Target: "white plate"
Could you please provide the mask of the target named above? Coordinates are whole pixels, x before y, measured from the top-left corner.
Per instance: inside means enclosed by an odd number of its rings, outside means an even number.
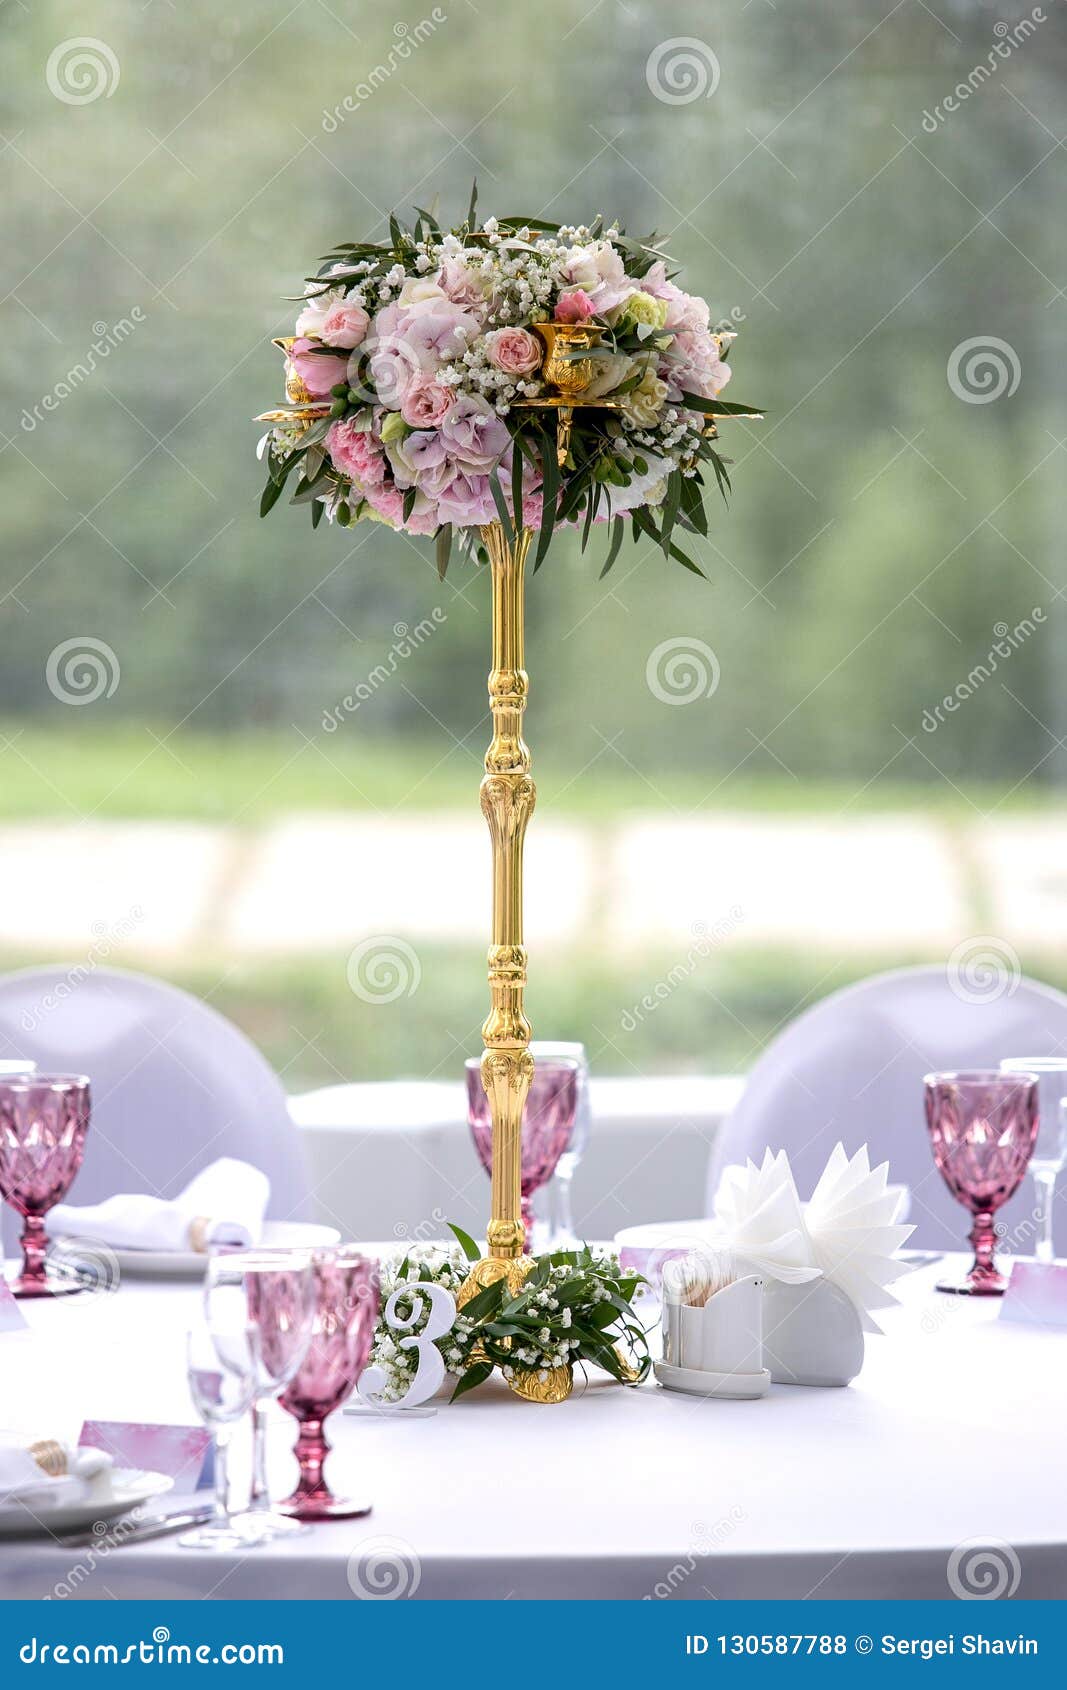
[[[113,1469],[107,1473],[104,1484],[99,1483],[95,1494],[75,1501],[43,1501],[37,1496],[32,1505],[8,1500],[0,1503],[0,1537],[50,1536],[89,1530],[99,1521],[113,1521],[141,1504],[163,1495],[173,1487],[173,1478],[158,1472],[129,1469]]]
[[[705,1397],[726,1398],[738,1400],[749,1400],[765,1396],[770,1388],[771,1374],[767,1369],[751,1374],[728,1374],[682,1368],[660,1361],[653,1364],[656,1377],[665,1388]]]
[[[121,1249],[111,1251],[120,1273],[132,1277],[198,1279],[204,1275],[209,1258],[206,1254],[189,1251],[180,1252]],[[280,1248],[322,1248],[340,1243],[341,1235],[337,1228],[311,1223],[265,1222],[260,1242],[263,1247]],[[76,1268],[79,1244],[91,1251],[91,1241],[71,1238],[57,1240],[66,1262]]]

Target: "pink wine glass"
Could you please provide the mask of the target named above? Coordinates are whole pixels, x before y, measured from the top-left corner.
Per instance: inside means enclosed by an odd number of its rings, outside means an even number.
[[[315,1310],[306,1355],[278,1401],[300,1424],[295,1450],[300,1470],[299,1482],[291,1495],[278,1505],[280,1512],[304,1521],[351,1517],[369,1512],[369,1502],[335,1497],[323,1478],[323,1466],[330,1447],[323,1433],[323,1421],[348,1397],[363,1371],[372,1345],[379,1304],[377,1263],[348,1246],[314,1252]]]
[[[532,1195],[551,1178],[573,1135],[579,1092],[580,1062],[570,1057],[537,1057],[522,1120],[521,1137],[521,1186],[522,1218],[526,1233],[524,1248],[528,1253],[534,1220]],[[469,1122],[477,1153],[487,1173],[492,1171],[492,1123],[489,1101],[482,1082],[480,1058],[470,1058],[466,1063]]]
[[[11,1286],[15,1298],[37,1298],[69,1294],[92,1288],[86,1279],[51,1278],[46,1271],[47,1239],[43,1216],[66,1195],[82,1162],[90,1115],[90,1086],[85,1076],[29,1074],[0,1082],[0,1195],[23,1219],[22,1244],[24,1259],[21,1273]]]
[[[926,1118],[936,1165],[951,1193],[975,1217],[969,1240],[976,1251],[973,1266],[963,1280],[939,1281],[938,1290],[975,1295],[1001,1295],[1009,1281],[995,1266],[994,1212],[1016,1192],[1030,1159],[1038,1128],[1038,1079],[1034,1073],[975,1070],[929,1074],[924,1081]]]

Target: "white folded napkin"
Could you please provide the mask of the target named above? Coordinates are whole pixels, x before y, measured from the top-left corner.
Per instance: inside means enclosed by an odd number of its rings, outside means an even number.
[[[78,1500],[88,1493],[93,1481],[110,1472],[113,1465],[111,1456],[95,1448],[80,1449],[62,1445],[55,1446],[66,1463],[66,1472],[55,1476],[45,1471],[25,1443],[7,1434],[0,1436],[0,1504],[18,1502],[35,1509]]]
[[[768,1148],[759,1168],[750,1160],[724,1169],[714,1203],[714,1221],[724,1243],[755,1270],[786,1283],[803,1283],[819,1276],[820,1269],[814,1259],[787,1154],[783,1150],[774,1156]]]
[[[89,1239],[119,1249],[205,1252],[212,1247],[248,1247],[259,1242],[271,1186],[265,1174],[250,1164],[233,1158],[221,1158],[202,1170],[175,1199],[165,1200],[145,1194],[120,1194],[93,1206],[56,1205],[47,1216],[50,1236]]]
[[[826,1279],[840,1287],[855,1304],[866,1332],[881,1331],[871,1311],[892,1305],[897,1297],[887,1288],[910,1268],[893,1257],[914,1231],[914,1226],[894,1223],[900,1204],[900,1189],[887,1186],[888,1162],[871,1169],[866,1144],[850,1158],[838,1142],[803,1213],[814,1257]]]

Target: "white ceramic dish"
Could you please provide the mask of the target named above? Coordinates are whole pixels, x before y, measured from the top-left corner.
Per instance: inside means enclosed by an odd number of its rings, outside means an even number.
[[[751,1400],[765,1396],[770,1388],[772,1374],[765,1369],[753,1374],[735,1374],[707,1372],[678,1367],[660,1360],[653,1365],[656,1378],[665,1388],[705,1397]]]
[[[122,1249],[111,1251],[120,1273],[132,1277],[150,1278],[197,1279],[204,1275],[209,1258],[205,1253]],[[278,1248],[322,1248],[340,1243],[341,1233],[333,1227],[312,1223],[265,1222],[260,1242],[263,1247]],[[79,1244],[92,1251],[92,1241],[67,1238],[58,1241],[65,1260],[76,1267]]]
[[[92,1494],[75,1500],[43,1499],[37,1494],[30,1505],[10,1500],[0,1501],[0,1538],[52,1536],[90,1530],[100,1521],[107,1522],[117,1520],[138,1506],[163,1495],[173,1487],[174,1479],[162,1473],[132,1469],[112,1469],[94,1485]]]

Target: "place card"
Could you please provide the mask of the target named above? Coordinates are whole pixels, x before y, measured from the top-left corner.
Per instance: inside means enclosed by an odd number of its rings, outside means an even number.
[[[1016,1259],[1013,1263],[1008,1287],[1001,1300],[999,1318],[1006,1322],[1067,1329],[1067,1263],[1052,1263]]]
[[[85,1421],[78,1439],[78,1446],[100,1449],[111,1455],[117,1466],[163,1473],[173,1478],[178,1491],[202,1490],[213,1486],[213,1444],[209,1432],[204,1427],[165,1424]]]
[[[0,1274],[0,1332],[27,1330],[27,1322],[6,1280]]]

